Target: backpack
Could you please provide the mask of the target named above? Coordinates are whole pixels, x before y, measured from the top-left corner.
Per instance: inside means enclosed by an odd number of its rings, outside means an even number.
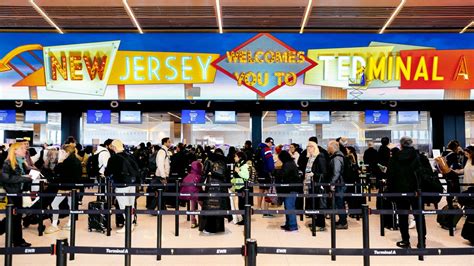
[[[255,169],[257,173],[259,173],[263,172],[264,167],[264,163],[262,153],[262,148],[259,146],[256,150],[254,154],[253,155],[252,161]]]
[[[226,170],[226,165],[218,162],[211,162],[211,175],[214,176],[225,176]]]
[[[443,193],[444,191],[443,187],[440,181],[437,177],[437,174],[432,170],[431,165],[428,158],[423,154],[418,153],[418,157],[420,164],[420,168],[415,171],[417,178],[418,185],[422,192]],[[424,196],[423,201],[426,205],[431,203],[436,204],[440,202],[442,197],[440,196]]]
[[[343,182],[346,183],[350,183],[348,184],[354,183],[358,180],[359,176],[357,165],[353,165],[349,158],[347,156],[337,155],[335,155],[343,158],[343,170],[342,174]]]
[[[149,166],[150,173],[154,173],[153,174],[156,172],[157,166],[156,162],[157,152],[156,152],[152,154],[151,154],[149,158],[148,166]]]
[[[99,157],[100,153],[105,152],[105,150],[100,151],[100,152],[89,157],[86,167],[87,171],[87,175],[90,177],[96,177],[100,176],[100,172],[99,172],[102,166],[99,165]]]
[[[256,169],[253,164],[252,160],[249,160],[246,162],[249,167],[249,181],[255,183],[257,183],[258,179],[258,177]]]
[[[135,184],[139,179],[140,173],[138,165],[135,160],[126,154],[119,154],[119,156],[123,158],[124,162],[122,166],[122,173],[124,180],[133,184]]]

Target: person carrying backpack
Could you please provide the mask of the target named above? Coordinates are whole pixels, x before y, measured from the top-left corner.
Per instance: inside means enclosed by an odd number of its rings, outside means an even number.
[[[330,141],[328,144],[328,151],[330,155],[329,179],[331,184],[344,184],[343,171],[344,173],[344,160],[345,156],[343,154],[340,150],[340,144],[336,141]],[[338,194],[346,192],[346,186],[336,186],[332,185],[330,189],[335,197],[335,208],[341,210],[345,209],[344,202],[344,196]],[[336,223],[336,229],[348,229],[347,216],[346,214],[339,214],[339,219]]]
[[[257,171],[258,183],[263,184],[269,184],[273,182],[272,177],[272,173],[275,167],[271,146],[272,148],[274,145],[274,141],[272,137],[267,137],[264,143],[259,144],[254,156],[254,163],[256,171]],[[256,205],[257,209],[261,208],[263,204],[263,209],[266,210],[268,209],[268,202],[264,201],[265,197],[256,197]],[[271,186],[259,186],[258,193],[268,193]],[[273,214],[264,214],[263,217],[266,218],[273,217]]]
[[[111,177],[112,181],[116,184],[134,184],[139,178],[139,169],[137,164],[133,157],[129,155],[124,152],[124,147],[123,142],[117,139],[113,141],[110,147],[114,152],[114,153],[110,158],[107,164],[107,167],[105,171],[105,175]],[[117,201],[120,209],[125,209],[126,206],[130,206],[134,207],[135,203],[135,196],[116,196]],[[136,193],[136,186],[117,186],[115,189],[115,193]],[[125,233],[125,227],[120,228],[122,229],[117,230],[117,233]],[[135,227],[135,223],[132,228],[132,232]]]

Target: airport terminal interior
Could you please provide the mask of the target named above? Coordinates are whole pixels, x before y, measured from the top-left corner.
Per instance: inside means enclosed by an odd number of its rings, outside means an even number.
[[[322,0],[184,0],[180,1],[124,0],[1,0],[0,5],[0,189],[0,259],[7,265],[308,265],[474,265],[474,2],[466,0],[346,0],[342,1]]]

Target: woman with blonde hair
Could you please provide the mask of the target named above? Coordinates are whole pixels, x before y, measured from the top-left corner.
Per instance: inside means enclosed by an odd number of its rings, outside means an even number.
[[[15,143],[10,146],[8,156],[3,165],[0,181],[7,193],[12,194],[22,193],[25,184],[31,182],[31,176],[26,175],[27,166],[25,160],[27,149],[23,143]],[[32,245],[25,241],[22,234],[21,214],[14,214],[13,217],[12,236],[13,242],[13,246],[18,247],[28,247]],[[13,204],[15,208],[22,208],[22,197],[11,197],[9,196],[7,201]],[[3,220],[0,225],[0,233],[3,234],[5,230],[5,220]]]

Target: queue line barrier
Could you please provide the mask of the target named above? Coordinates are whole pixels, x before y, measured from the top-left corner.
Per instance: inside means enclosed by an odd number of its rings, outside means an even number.
[[[252,210],[250,205],[246,204],[244,211],[228,211],[224,210],[208,211],[204,210],[191,212],[175,210],[176,211],[161,210],[162,197],[166,195],[178,197],[183,194],[178,192],[179,184],[176,180],[176,193],[164,192],[161,188],[157,192],[159,211],[139,210],[132,212],[132,206],[127,206],[125,211],[121,210],[77,210],[76,204],[78,195],[87,193],[79,193],[75,190],[70,194],[73,202],[71,210],[39,210],[17,209],[16,213],[36,213],[40,214],[63,213],[71,215],[71,244],[69,248],[67,239],[59,239],[50,249],[43,247],[35,248],[12,248],[11,237],[11,226],[14,210],[12,205],[7,206],[7,233],[5,250],[5,265],[12,265],[12,255],[23,251],[27,254],[45,254],[49,250],[57,256],[56,265],[67,265],[67,254],[70,254],[70,260],[73,260],[76,253],[92,254],[87,252],[97,252],[95,254],[101,254],[97,248],[75,246],[76,216],[82,214],[99,214],[125,213],[126,219],[126,225],[125,246],[122,254],[113,248],[107,254],[115,252],[125,256],[125,265],[131,265],[131,255],[138,255],[134,253],[144,252],[148,255],[157,255],[157,260],[161,260],[161,255],[169,255],[166,250],[172,251],[172,255],[177,251],[176,256],[181,251],[185,255],[210,255],[201,249],[162,249],[162,215],[217,215],[244,214],[245,223],[244,230],[244,238],[245,244],[240,250],[245,259],[246,265],[256,265],[256,256],[259,252],[263,254],[296,254],[304,253],[309,255],[320,252],[324,255],[331,255],[331,260],[336,260],[336,255],[362,255],[364,259],[364,265],[370,265],[370,256],[385,255],[418,255],[421,261],[424,255],[457,255],[474,254],[474,248],[464,248],[461,253],[454,254],[452,249],[420,249],[416,252],[410,252],[397,249],[386,252],[375,252],[382,249],[370,249],[369,245],[368,214],[390,214],[397,213],[401,214],[416,213],[424,215],[433,214],[460,214],[460,210],[445,210],[423,211],[422,206],[422,192],[412,193],[345,193],[313,194],[315,185],[312,184],[310,197],[314,199],[318,197],[330,197],[334,203],[335,196],[352,196],[361,197],[371,195],[379,197],[417,197],[419,203],[418,210],[370,210],[367,205],[363,205],[360,209],[336,210],[333,203],[331,210],[294,210],[290,211],[278,210]],[[314,228],[314,218],[316,214],[331,214],[331,249],[316,249],[286,248],[286,253],[282,252],[280,248],[275,248],[275,253],[270,253],[273,247],[257,247],[256,241],[251,238],[251,214],[281,214],[312,214]],[[363,248],[350,251],[336,248],[335,231],[335,214],[349,214],[362,214],[363,230]],[[131,247],[131,220],[134,213],[139,214],[157,214],[157,248],[139,249]],[[237,194],[233,193],[197,193],[209,196],[218,196],[226,197]],[[242,195],[249,204],[248,196],[260,194],[258,193],[250,193],[248,184],[245,184],[245,191]],[[100,194],[108,197],[117,196],[123,196],[129,193],[90,193],[95,195]],[[295,194],[271,194],[259,193],[271,197],[295,196]],[[461,196],[472,196],[466,193],[441,193],[445,196],[457,194]],[[474,214],[474,210],[462,210],[462,214]],[[421,227],[421,215],[418,215],[417,225]],[[230,254],[236,253],[239,248],[231,248]],[[7,196],[24,196],[24,194],[10,194]],[[418,242],[424,244],[420,233]],[[216,251],[220,250],[209,248],[208,252]],[[50,196],[57,196],[57,193],[50,193]],[[313,227],[313,236],[317,235]],[[196,254],[186,254],[192,251]],[[221,249],[222,253],[228,249]],[[143,193],[130,193],[134,195]],[[276,249],[280,249],[278,253]]]

